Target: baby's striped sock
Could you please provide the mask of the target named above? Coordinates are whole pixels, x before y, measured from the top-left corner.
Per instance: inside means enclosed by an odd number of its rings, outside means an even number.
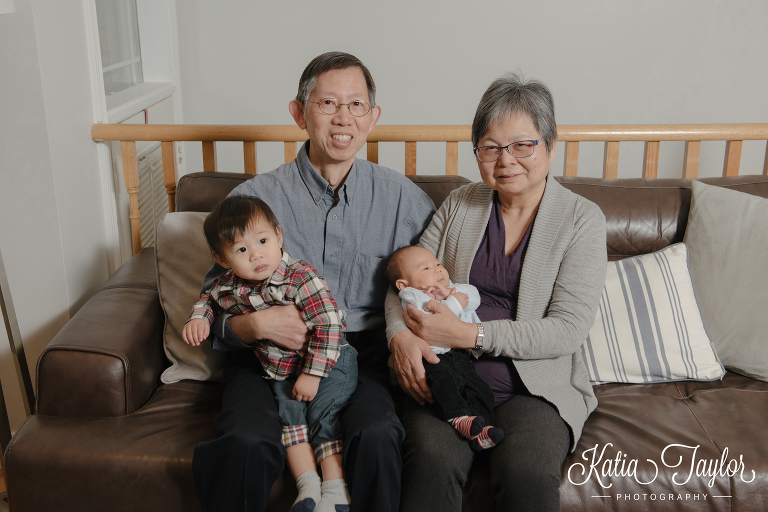
[[[483,418],[479,416],[458,416],[447,421],[464,437],[469,440],[480,434],[485,426],[485,422]]]
[[[491,426],[485,426],[479,434],[470,439],[470,448],[475,452],[477,452],[494,447],[502,441],[504,437],[503,431],[499,428]]]

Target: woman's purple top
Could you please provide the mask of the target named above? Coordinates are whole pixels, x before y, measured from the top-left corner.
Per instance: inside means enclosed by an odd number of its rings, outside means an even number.
[[[476,254],[470,271],[469,284],[477,286],[482,301],[476,312],[479,318],[483,321],[506,319],[516,320],[516,316],[521,270],[534,221],[532,221],[518,245],[510,254],[505,256],[505,229],[498,197],[495,193],[488,225]],[[506,357],[491,357],[483,354],[475,363],[476,372],[494,390],[496,407],[514,395],[526,390],[511,360]]]

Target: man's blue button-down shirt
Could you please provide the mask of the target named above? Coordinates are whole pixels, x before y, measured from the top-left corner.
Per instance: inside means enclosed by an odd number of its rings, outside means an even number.
[[[303,260],[313,265],[325,280],[340,309],[346,312],[347,333],[384,327],[383,305],[388,285],[384,276],[385,259],[395,250],[403,246],[416,244],[435,211],[431,199],[405,176],[393,170],[364,160],[356,159],[337,196],[329,184],[314,168],[308,158],[309,141],[300,150],[295,160],[241,184],[230,193],[256,196],[265,201],[274,212],[282,228],[284,240],[283,248],[294,258]],[[232,347],[245,346],[231,336],[227,336],[226,344]],[[224,336],[222,323],[216,322],[214,332],[218,338]],[[213,348],[224,349],[216,338]]]

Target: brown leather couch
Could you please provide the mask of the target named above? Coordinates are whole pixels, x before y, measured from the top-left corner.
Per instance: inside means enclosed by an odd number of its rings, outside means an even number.
[[[219,406],[219,383],[185,381],[164,386],[158,378],[167,365],[162,346],[163,314],[158,297],[153,249],[145,249],[120,268],[66,325],[45,350],[38,361],[36,411],[17,432],[3,457],[13,512],[118,511],[153,510],[165,512],[200,510],[190,465],[195,444],[214,436],[212,425]],[[729,372],[721,382],[675,382],[649,385],[609,384],[594,387],[600,405],[587,421],[578,447],[564,463],[561,484],[563,510],[693,510],[768,511],[768,384]],[[614,180],[562,178],[563,185],[599,204],[607,216],[609,258],[614,259],[651,252],[682,240],[690,204],[690,181],[681,180]],[[682,448],[681,456],[687,457],[677,469],[663,468],[656,475],[647,459],[658,461],[662,450],[671,443],[697,447],[697,459],[720,459],[727,447],[727,459],[743,456],[747,469],[756,471],[755,480],[747,484],[738,477],[718,477],[710,488],[709,477],[694,475],[683,485],[691,453]],[[188,175],[179,181],[178,211],[206,211],[247,175],[222,173]],[[493,510],[485,465],[478,463],[465,490],[464,510]],[[751,176],[703,180],[768,198],[768,176]],[[413,179],[439,204],[451,189],[467,181],[461,178],[417,176]],[[287,472],[272,489],[270,510],[287,510],[296,490]],[[594,461],[589,449],[598,446]],[[609,458],[614,468],[605,474]]]

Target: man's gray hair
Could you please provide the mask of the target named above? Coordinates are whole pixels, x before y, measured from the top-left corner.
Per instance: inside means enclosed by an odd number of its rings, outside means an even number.
[[[331,70],[344,69],[351,67],[358,67],[362,72],[366,82],[369,98],[369,103],[371,107],[375,107],[375,97],[376,89],[374,81],[367,67],[356,57],[350,54],[342,52],[327,52],[316,57],[308,64],[301,76],[296,99],[306,108],[308,100],[310,94],[317,84],[317,79],[321,74]]]
[[[472,127],[472,141],[474,146],[478,146],[479,141],[487,132],[491,124],[509,115],[517,113],[524,113],[530,116],[537,131],[543,136],[548,153],[557,139],[557,129],[555,120],[554,103],[551,92],[542,82],[535,80],[526,80],[520,74],[510,73],[494,81],[484,93],[477,108]]]

